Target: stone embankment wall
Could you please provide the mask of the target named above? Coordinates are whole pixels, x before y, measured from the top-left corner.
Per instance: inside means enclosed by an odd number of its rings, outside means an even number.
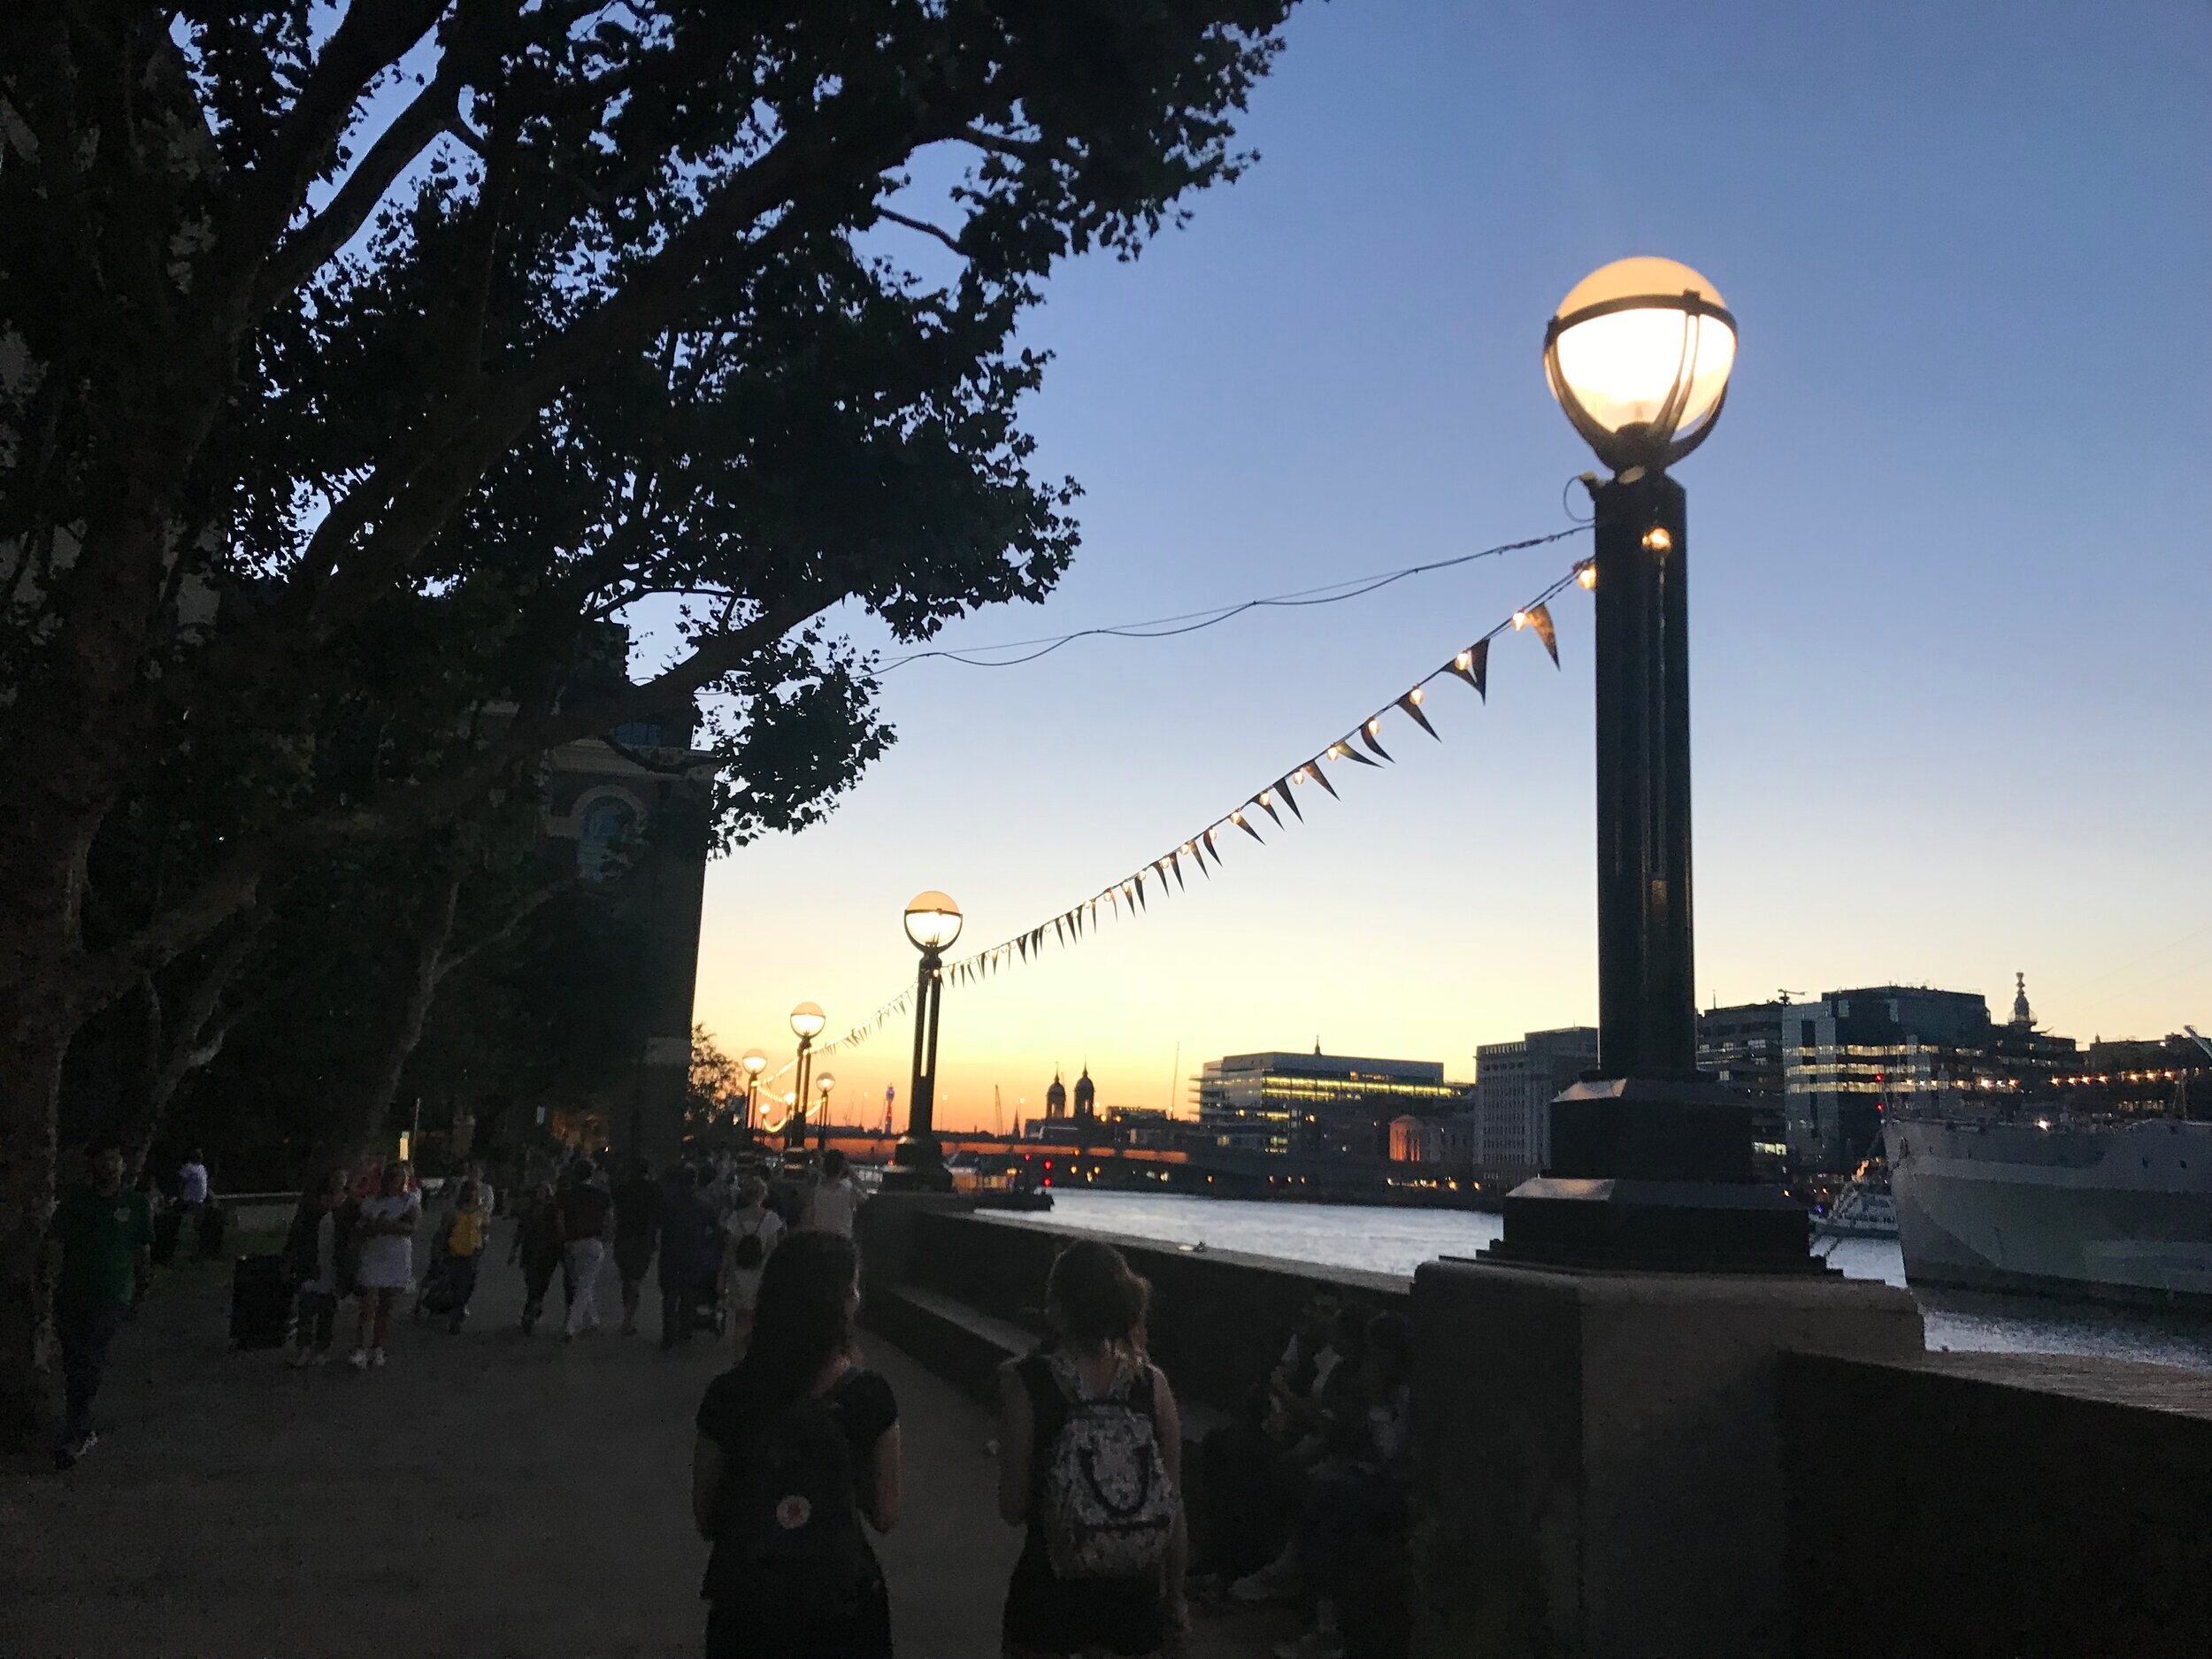
[[[1691,1654],[1814,1659],[2212,1655],[2212,1378],[2164,1368],[2026,1356],[1924,1354],[1911,1300],[1882,1286],[1654,1274],[1570,1275],[1447,1263],[1425,1268],[1419,1291],[1394,1278],[1113,1237],[1154,1290],[1151,1342],[1198,1435],[1269,1371],[1302,1306],[1318,1290],[1415,1317],[1425,1502],[1410,1549],[1417,1654],[1437,1659],[1653,1659]],[[1043,1220],[972,1213],[960,1200],[904,1195],[865,1207],[861,1233],[871,1325],[980,1399],[995,1399],[996,1365],[1042,1333],[1045,1279],[1055,1253],[1077,1233]]]

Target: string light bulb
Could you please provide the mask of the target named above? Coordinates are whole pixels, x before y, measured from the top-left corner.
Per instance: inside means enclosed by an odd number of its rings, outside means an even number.
[[[1371,718],[1365,724],[1367,732],[1371,735],[1379,734],[1380,727],[1380,723],[1379,718]]]
[[[1455,667],[1463,673],[1471,668],[1472,661],[1472,653],[1469,650],[1461,650],[1455,658]]]
[[[1512,614],[1511,624],[1516,631],[1525,629],[1528,622],[1528,612],[1517,610]]]
[[[1595,564],[1592,562],[1584,565],[1578,570],[1576,580],[1586,591],[1594,589],[1598,580]]]
[[[1672,549],[1671,534],[1663,526],[1654,526],[1646,533],[1642,539],[1642,545],[1646,550],[1656,553],[1664,553]]]
[[[1411,689],[1408,695],[1409,701],[1417,705],[1422,703],[1425,697],[1425,691],[1423,687],[1417,686]]]

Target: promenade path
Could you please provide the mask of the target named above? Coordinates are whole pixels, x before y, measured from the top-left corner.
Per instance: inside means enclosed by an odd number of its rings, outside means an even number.
[[[226,1290],[213,1284],[164,1287],[118,1340],[98,1413],[104,1437],[87,1461],[65,1475],[30,1463],[0,1470],[0,1655],[8,1659],[341,1655],[626,1659],[697,1654],[704,1615],[695,1592],[705,1555],[687,1512],[693,1412],[708,1381],[730,1356],[711,1339],[665,1356],[649,1334],[560,1342],[549,1317],[533,1340],[518,1333],[519,1273],[504,1266],[502,1224],[467,1331],[411,1324],[396,1333],[388,1369],[289,1371],[278,1353],[231,1354],[225,1336]],[[996,1516],[989,1417],[899,1351],[871,1336],[867,1359],[891,1381],[902,1406],[907,1460],[905,1518],[880,1547],[890,1582],[900,1659],[991,1659],[1004,1584],[1019,1540]],[[1201,1659],[1263,1653],[1283,1628],[1242,1615],[1202,1624],[1192,1650]],[[340,1353],[350,1346],[350,1307],[342,1311]]]

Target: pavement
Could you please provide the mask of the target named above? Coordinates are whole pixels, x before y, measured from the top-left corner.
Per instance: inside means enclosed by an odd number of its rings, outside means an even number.
[[[502,1224],[465,1331],[409,1322],[395,1332],[388,1368],[288,1370],[283,1352],[232,1353],[226,1339],[227,1289],[207,1282],[163,1286],[118,1339],[96,1414],[103,1439],[86,1461],[65,1473],[27,1461],[0,1468],[0,1655],[11,1659],[298,1655],[615,1659],[696,1654],[704,1622],[696,1588],[706,1555],[687,1512],[693,1412],[707,1383],[733,1356],[711,1337],[664,1355],[649,1282],[644,1335],[623,1339],[612,1270],[601,1283],[601,1305],[615,1315],[603,1334],[564,1345],[551,1309],[534,1339],[519,1333],[519,1271],[504,1266]],[[904,1517],[879,1547],[888,1577],[900,1659],[989,1659],[1019,1535],[996,1516],[990,1417],[900,1351],[871,1336],[866,1355],[900,1399],[906,1459]],[[1193,1659],[1261,1654],[1286,1632],[1279,1617],[1240,1614],[1200,1624]],[[338,1355],[350,1349],[353,1309],[341,1310]]]

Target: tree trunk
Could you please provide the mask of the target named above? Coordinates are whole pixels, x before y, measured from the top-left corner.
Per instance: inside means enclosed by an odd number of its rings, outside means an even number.
[[[257,910],[233,923],[229,938],[195,965],[193,973],[172,997],[164,1000],[150,976],[142,991],[150,1009],[150,1036],[130,1091],[113,1121],[112,1132],[122,1145],[128,1179],[136,1180],[173,1100],[188,1075],[214,1060],[241,1010],[220,1011],[224,994],[250,953],[266,912]]]
[[[48,1392],[46,1340],[47,1281],[44,1242],[53,1204],[58,1105],[63,1061],[71,1034],[71,1019],[65,1009],[24,1009],[11,1024],[0,1072],[0,1445],[20,1448],[36,1433]]]
[[[441,978],[440,964],[453,931],[461,878],[458,871],[436,877],[419,914],[408,980],[393,1023],[366,1075],[355,1115],[331,1133],[311,1156],[311,1169],[349,1164],[370,1152],[382,1140],[385,1124],[410,1057],[420,1041]]]

